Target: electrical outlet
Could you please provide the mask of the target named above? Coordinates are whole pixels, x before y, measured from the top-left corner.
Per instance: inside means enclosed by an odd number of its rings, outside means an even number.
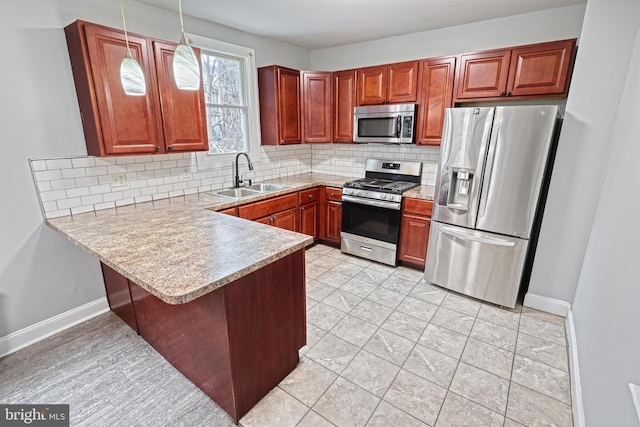
[[[127,185],[127,181],[126,176],[124,172],[120,172],[118,173],[114,173],[110,174],[111,184],[112,187],[120,187],[125,186]]]
[[[183,179],[187,179],[191,178],[191,174],[188,167],[183,169],[182,177]]]

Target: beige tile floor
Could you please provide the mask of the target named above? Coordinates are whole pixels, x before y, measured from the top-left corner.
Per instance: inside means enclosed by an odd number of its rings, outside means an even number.
[[[403,267],[393,268],[346,255],[329,246],[317,245],[307,250],[307,345],[302,349],[300,365],[241,420],[244,427],[287,426],[495,426],[572,425],[570,386],[564,319],[521,306],[509,311],[425,284],[421,272]]]

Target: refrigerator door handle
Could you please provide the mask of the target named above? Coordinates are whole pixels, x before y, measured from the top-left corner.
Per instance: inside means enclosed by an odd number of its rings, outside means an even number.
[[[500,122],[496,121],[495,120],[494,125],[495,132],[492,133],[489,145],[489,150],[485,167],[484,179],[480,193],[480,205],[478,213],[478,217],[482,217],[486,212],[487,195],[489,191],[489,187],[492,179],[493,171],[493,165],[496,153],[496,148],[500,131]]]
[[[469,240],[492,245],[510,247],[516,246],[514,241],[509,241],[492,238],[481,237],[462,233],[454,229],[441,224],[440,227],[442,233],[465,240]]]

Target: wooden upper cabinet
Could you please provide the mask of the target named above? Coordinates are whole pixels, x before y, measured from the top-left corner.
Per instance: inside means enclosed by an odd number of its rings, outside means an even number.
[[[573,64],[576,39],[521,46],[506,49],[466,54],[461,55],[457,70],[455,100],[459,102],[478,100],[501,99],[505,97],[524,99],[528,97],[546,98],[561,98],[567,96],[569,79]]]
[[[419,61],[409,61],[405,62],[383,65],[358,69],[358,75],[357,79],[358,85],[358,105],[370,105],[390,103],[407,103],[416,102],[417,98],[417,89],[419,65]]]
[[[418,85],[419,61],[410,61],[401,63],[389,64],[387,74],[387,103],[414,103],[417,101]]]
[[[208,151],[208,141],[204,95],[201,83],[200,90],[195,91],[178,89],[173,75],[173,60],[176,44],[157,41],[153,41],[154,55],[159,87],[160,103],[162,112],[165,147],[168,152],[183,151]],[[194,48],[197,58],[200,63],[200,49]]]
[[[302,88],[303,134],[305,143],[330,143],[332,140],[331,124],[332,118],[331,110],[332,102],[332,81],[330,72],[320,72],[302,71]]]
[[[440,145],[441,140],[445,109],[453,106],[453,93],[455,70],[455,57],[446,57],[444,58],[436,58],[423,61],[421,69],[420,86],[418,132],[416,140],[416,145]]]
[[[527,95],[566,95],[568,88],[568,80],[572,65],[576,41],[575,39],[540,44],[513,49],[511,55],[511,60],[507,90],[514,96]]]
[[[178,90],[173,77],[172,59],[176,45],[129,33],[129,44],[133,55],[141,66],[145,77],[146,92],[144,96],[125,95],[120,79],[120,65],[126,54],[126,43],[123,31],[78,20],[67,26],[65,30],[84,131],[88,155],[104,156],[161,153],[173,151],[199,151],[208,149],[208,142],[203,88],[197,91]]]
[[[258,68],[258,76],[260,107],[262,145],[281,145],[302,143],[301,118],[300,71],[274,65]]]
[[[129,43],[132,54],[142,67],[146,82],[146,94],[142,96],[130,96],[125,94],[120,79],[120,65],[126,53],[125,35],[121,31],[81,21],[76,21],[65,28],[70,57],[87,147],[88,154],[96,156],[126,155],[164,151],[163,134],[157,88],[155,68],[150,43],[146,38],[130,34]]]
[[[506,91],[506,86],[508,75],[508,69],[510,61],[510,50],[497,50],[485,52],[465,54],[460,56],[460,60],[458,68],[457,82],[456,99],[461,99],[495,97],[503,96]]]
[[[345,70],[332,73],[333,75],[333,143],[353,143],[354,110],[356,103],[356,86],[357,70]]]

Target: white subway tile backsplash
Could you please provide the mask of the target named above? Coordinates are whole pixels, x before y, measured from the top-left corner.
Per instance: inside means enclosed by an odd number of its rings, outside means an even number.
[[[43,171],[35,172],[34,174],[36,181],[40,182],[41,181],[46,181],[57,180],[62,179],[62,175],[60,171],[61,170],[45,170],[47,171]]]
[[[70,198],[62,200],[57,201],[59,209],[72,208],[82,206],[82,203],[81,198],[77,197],[79,198]]]
[[[67,169],[72,167],[72,164],[71,159],[52,159],[50,160],[46,160],[47,169],[51,170],[58,169]]]
[[[230,187],[235,173],[231,164],[212,169],[199,170],[195,153],[182,153],[108,158],[83,157],[64,159],[39,159],[30,161],[46,217],[52,212],[59,216],[63,212],[74,214],[117,206],[150,201]],[[325,145],[307,145],[275,147],[261,147],[259,156],[251,156],[255,169],[250,172],[243,161],[239,171],[246,181],[251,178],[254,182],[312,172],[359,177],[364,174],[364,163],[367,158],[412,159],[423,161],[423,183],[434,185],[440,148],[433,147],[339,144]],[[127,186],[112,188],[110,173],[126,172]],[[79,198],[81,206],[77,206]]]
[[[71,215],[71,211],[68,209],[65,209],[61,210],[46,212],[46,217],[49,218],[54,218],[67,216]]]
[[[101,175],[105,175],[107,174],[107,170],[106,166],[96,166],[94,167],[89,167],[84,170],[86,170],[86,174],[88,177]]]
[[[40,197],[42,202],[61,200],[66,198],[66,194],[65,190],[56,190],[54,191],[49,191],[40,193]]]
[[[101,203],[103,203],[103,200],[102,195],[89,195],[91,196],[87,196],[81,197],[82,204],[85,205],[91,205]]]
[[[81,187],[77,188],[69,189],[66,190],[67,196],[67,198],[72,198],[86,196],[90,195],[90,192],[89,187]]]
[[[112,202],[100,203],[94,205],[94,209],[97,211],[99,210],[103,210],[108,209],[115,208],[115,202],[111,201]]]
[[[99,181],[97,177],[93,176],[89,177],[76,178],[76,185],[79,187],[85,187],[93,185],[98,185]]]
[[[37,171],[42,171],[47,170],[46,160],[33,160],[29,163],[31,163],[31,167],[34,172]]]
[[[91,167],[95,166],[95,158],[93,157],[82,157],[80,158],[75,158],[71,159],[73,168],[78,168]]]
[[[72,208],[71,209],[71,214],[74,215],[85,213],[92,212],[94,211],[94,207],[92,203],[91,205],[83,206]]]
[[[76,184],[75,179],[63,179],[59,180],[54,180],[50,181],[51,186],[52,190],[68,189],[77,187],[76,186]]]

